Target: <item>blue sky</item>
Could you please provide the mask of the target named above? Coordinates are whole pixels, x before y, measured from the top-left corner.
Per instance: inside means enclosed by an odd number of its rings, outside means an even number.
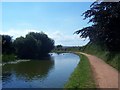
[[[73,35],[73,34],[76,30],[80,29],[89,25],[88,23],[87,25],[88,20],[83,20],[83,18],[85,17],[81,16],[83,12],[89,9],[92,2],[5,2],[3,3],[2,4],[2,31],[0,31],[0,33],[5,34],[11,35],[14,38],[21,36],[25,36],[27,33],[32,31],[37,32],[41,32],[41,31],[47,34],[49,37],[54,39],[56,45],[61,44],[67,46],[80,46],[84,45],[89,41],[88,39],[84,41],[84,39],[80,39],[79,36],[80,35]]]

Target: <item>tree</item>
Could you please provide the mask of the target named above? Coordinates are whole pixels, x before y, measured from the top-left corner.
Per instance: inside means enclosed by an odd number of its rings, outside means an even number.
[[[25,54],[27,53],[25,47],[25,38],[23,37],[19,37],[18,39],[17,37],[15,41],[14,39],[14,44],[17,56],[20,58],[25,58],[26,55]]]
[[[82,29],[75,32],[75,33],[80,34],[82,35],[79,35],[83,38],[89,37],[90,38],[90,42],[93,43],[99,44],[102,47],[106,48],[111,52],[116,52],[120,51],[120,35],[119,31],[120,25],[119,27],[120,17],[120,2],[95,2],[90,6],[90,10],[88,10],[85,12],[83,14],[85,18],[84,19],[90,18],[89,22],[92,22],[93,24],[93,25]]]
[[[64,47],[61,45],[57,45],[56,48],[58,50],[60,50]]]
[[[55,46],[58,48],[62,48],[64,46],[60,45]]]
[[[44,32],[38,33],[31,32],[27,35],[31,35],[36,41],[37,45],[37,52],[38,56],[37,54],[38,57],[42,55],[44,55],[50,52],[54,47],[54,40],[50,39],[46,34],[42,33]]]
[[[17,54],[19,58],[26,58],[28,59],[39,58],[48,54],[54,47],[54,40],[50,39],[47,35],[41,32],[42,33],[37,33],[31,32],[27,34],[25,38],[23,37],[16,38],[16,40],[14,42],[15,47],[16,51],[16,55]]]
[[[2,35],[2,53],[5,54],[10,54],[14,52],[13,42],[12,41],[12,37],[8,35]]]

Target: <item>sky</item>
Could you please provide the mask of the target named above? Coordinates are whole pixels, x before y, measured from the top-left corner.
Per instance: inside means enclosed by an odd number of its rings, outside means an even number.
[[[88,43],[89,41],[89,39],[80,38],[79,35],[73,34],[75,31],[83,28],[89,26],[88,21],[90,19],[84,20],[83,21],[84,16],[81,16],[85,11],[89,9],[92,2],[3,2],[2,5],[2,30],[0,30],[0,34],[5,34],[13,36],[13,39],[18,38],[16,37],[24,36],[29,32],[43,32],[49,36],[47,37],[49,37],[55,40],[55,45],[59,45],[60,44],[66,46],[82,46]]]

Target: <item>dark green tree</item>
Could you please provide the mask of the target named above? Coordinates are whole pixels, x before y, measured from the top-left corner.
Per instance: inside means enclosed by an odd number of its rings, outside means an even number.
[[[62,48],[64,46],[60,45],[55,46],[58,48]]]
[[[26,49],[25,46],[26,48],[25,43],[25,38],[23,37],[19,37],[18,39],[17,37],[15,41],[14,39],[14,44],[16,52],[16,55],[20,58],[25,58],[27,51],[26,53]]]
[[[84,19],[90,18],[89,23],[92,22],[93,24],[93,25],[82,29],[75,32],[75,33],[80,34],[81,37],[84,38],[89,37],[90,39],[90,43],[94,43],[100,45],[102,47],[103,47],[112,52],[119,52],[120,50],[120,31],[119,33],[120,27],[120,2],[95,2],[90,6],[90,10],[87,10],[87,11],[83,13]]]
[[[47,35],[41,32],[42,33],[37,33],[31,32],[27,34],[25,38],[24,37],[20,37],[15,40],[14,43],[16,51],[16,55],[17,54],[19,58],[25,58],[30,59],[37,58],[35,59],[40,58],[43,56],[47,55],[54,47],[54,40],[50,39]]]
[[[5,54],[10,54],[14,52],[13,42],[12,41],[12,37],[8,35],[2,35],[2,53]]]
[[[63,46],[61,45],[57,45],[56,48],[58,50],[62,50]]]

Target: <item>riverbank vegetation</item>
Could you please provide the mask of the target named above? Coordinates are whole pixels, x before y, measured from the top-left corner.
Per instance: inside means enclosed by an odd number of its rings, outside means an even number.
[[[80,51],[81,47],[82,46],[68,46],[56,45],[58,46],[54,46],[56,47],[51,51],[56,52],[69,51],[77,52]]]
[[[90,18],[89,19],[89,23],[92,23],[92,25],[88,27],[86,27],[82,29],[75,32],[76,34],[80,34],[81,39],[82,38],[86,38],[89,37],[90,41],[86,46],[82,48],[82,51],[92,54],[96,55],[101,58],[102,58],[108,63],[114,67],[119,70],[118,63],[118,59],[120,59],[120,34],[119,30],[120,26],[119,24],[120,20],[120,2],[101,2],[97,1],[99,2],[94,2],[90,7],[90,9],[83,13],[84,19]]]
[[[47,36],[47,35],[42,32],[40,33],[31,32],[29,33],[24,37],[19,37],[14,40],[13,40],[11,36],[7,35],[1,35],[2,37],[2,58],[3,62],[13,61],[17,58],[22,59],[38,59],[45,56],[48,56],[48,53],[51,52],[51,51],[54,47],[54,40],[53,40]]]
[[[15,55],[13,54],[3,54],[2,57],[2,61],[4,62],[15,61],[17,59]]]
[[[82,52],[94,55],[100,58],[105,61],[105,62],[109,64],[113,67],[120,71],[120,68],[118,64],[119,64],[120,54],[120,53],[108,52],[110,51],[103,49],[105,48],[102,48],[98,45],[91,43],[90,45],[90,43],[86,45],[81,47],[64,47],[64,46],[58,50],[57,48],[56,48],[52,51],[57,53],[68,52],[73,52],[77,51],[78,52]]]
[[[2,37],[1,41],[2,39],[2,53],[1,54],[2,62],[14,61],[16,59],[15,56],[14,52],[15,54],[14,50],[15,51],[12,39],[12,37],[8,35],[0,35],[0,37]]]
[[[93,44],[89,44],[87,45],[82,48],[81,47],[81,51],[86,53],[94,55],[100,58],[105,61],[105,62],[109,64],[113,67],[117,69],[119,71],[120,71],[119,67],[118,63],[119,65],[120,53],[115,53],[107,51],[108,50],[101,49],[101,47],[97,45]]]
[[[64,88],[76,88],[74,89],[81,88],[96,88],[95,82],[92,74],[92,70],[90,64],[88,59],[87,61],[88,58],[86,56],[82,55],[79,54],[81,53],[75,53],[80,56],[80,62],[79,63],[70,77],[68,82],[65,84]]]
[[[17,58],[30,59],[35,59],[43,57],[41,56],[46,56],[54,47],[54,40],[50,39],[46,34],[42,33],[38,33],[30,32],[31,33],[27,34],[25,38],[23,37],[16,38],[16,40],[14,40],[14,44],[17,56],[19,57]]]

